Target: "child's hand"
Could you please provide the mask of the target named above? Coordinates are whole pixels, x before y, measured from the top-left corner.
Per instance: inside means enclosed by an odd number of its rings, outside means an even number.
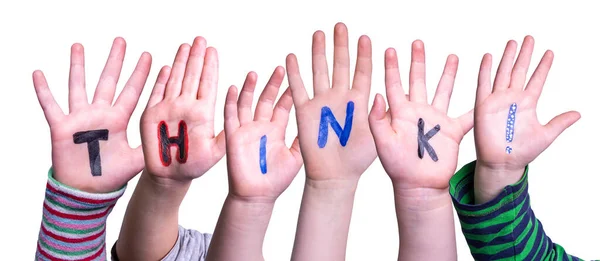
[[[222,158],[225,152],[225,141],[223,131],[216,138],[214,134],[214,111],[218,80],[218,56],[215,48],[207,48],[205,38],[197,37],[191,47],[187,44],[181,45],[175,58],[172,69],[168,67],[163,67],[160,73],[141,120],[141,129],[146,167],[151,176],[167,182],[171,181],[188,182],[202,175]]]
[[[293,103],[290,88],[286,90],[273,108],[273,104],[276,98],[285,73],[284,67],[277,67],[259,98],[253,120],[252,115],[252,101],[257,79],[256,74],[252,72],[248,74],[238,101],[237,87],[231,86],[227,94],[225,109],[225,130],[227,141],[227,160],[230,183],[231,194],[244,199],[258,198],[273,201],[288,187],[300,169],[302,162],[298,139],[296,137],[290,149],[285,145],[285,133],[291,108]]]
[[[33,72],[33,81],[38,99],[50,127],[52,144],[53,177],[63,184],[88,192],[99,193],[115,191],[123,186],[143,168],[144,161],[140,147],[133,149],[128,145],[126,129],[132,113],[136,105],[149,73],[151,62],[151,54],[143,53],[135,69],[113,106],[113,101],[125,54],[126,44],[122,38],[115,38],[108,60],[99,80],[92,103],[88,103],[85,84],[84,53],[83,46],[75,43],[71,49],[71,63],[69,82],[69,114],[65,115],[52,96],[43,73],[39,71]]]
[[[288,78],[296,111],[297,123],[299,131],[300,144],[308,180],[348,180],[357,181],[360,176],[374,160],[376,156],[375,146],[368,125],[368,103],[371,80],[372,67],[370,38],[363,36],[359,39],[357,63],[352,88],[350,88],[350,61],[348,47],[348,33],[345,25],[340,23],[335,26],[334,49],[333,82],[330,86],[325,50],[325,36],[320,30],[313,35],[313,77],[314,99],[309,98],[300,75],[297,59],[295,55],[291,54],[286,59]]]
[[[405,189],[428,188],[443,190],[447,189],[449,180],[456,169],[459,145],[463,137],[473,126],[473,114],[471,110],[459,118],[450,118],[447,114],[448,109],[458,65],[458,58],[453,55],[448,56],[444,71],[437,88],[436,94],[430,106],[427,101],[427,94],[425,82],[425,57],[423,41],[415,41],[412,46],[412,59],[410,72],[409,95],[405,95],[400,79],[397,56],[394,49],[388,49],[385,54],[385,74],[386,94],[390,107],[387,113],[385,101],[381,95],[377,94],[370,116],[370,124],[377,148],[378,154],[384,167],[394,184],[395,188]]]
[[[491,55],[487,54],[483,57],[480,69],[475,111],[475,141],[477,153],[477,160],[475,176],[476,201],[484,202],[490,199],[505,186],[517,182],[523,174],[525,166],[531,162],[553,142],[563,131],[577,121],[580,117],[579,113],[573,111],[567,112],[557,116],[545,125],[541,125],[537,119],[536,108],[539,97],[553,60],[553,55],[552,51],[546,51],[539,64],[525,88],[526,76],[534,46],[534,39],[529,35],[525,40],[513,68],[513,63],[517,47],[517,42],[510,40],[507,45],[496,75],[492,89],[490,80],[491,68]],[[493,178],[494,174],[499,174],[500,181]]]

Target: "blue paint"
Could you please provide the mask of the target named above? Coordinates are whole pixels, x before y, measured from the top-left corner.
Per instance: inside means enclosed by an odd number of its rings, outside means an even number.
[[[514,137],[514,130],[516,117],[517,105],[516,103],[512,103],[510,107],[507,119],[506,128],[506,137],[505,137],[507,142],[510,143],[513,141]],[[505,150],[507,154],[511,154],[511,153],[513,149],[509,146],[507,146]]]
[[[341,146],[345,147],[349,138],[352,127],[354,107],[353,101],[349,101],[347,104],[346,113],[345,124],[343,129],[333,114],[330,108],[326,106],[323,107],[321,111],[321,116],[319,128],[318,139],[318,144],[319,148],[324,148],[327,143],[329,126],[330,125],[333,130],[338,137],[340,141]]]
[[[267,137],[266,135],[263,135],[260,140],[259,155],[259,163],[261,170],[262,174],[266,174],[267,172],[266,150]]]

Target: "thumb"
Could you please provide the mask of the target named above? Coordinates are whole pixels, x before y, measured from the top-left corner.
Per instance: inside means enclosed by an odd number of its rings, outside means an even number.
[[[226,151],[226,140],[225,131],[223,130],[216,136],[215,141],[215,142],[213,150],[213,157],[215,160],[215,162],[217,162],[225,155]]]
[[[376,94],[375,98],[369,117],[369,122],[371,123],[375,123],[382,120],[385,120],[386,114],[386,104],[381,94],[377,93],[379,94]]]
[[[386,103],[381,94],[376,94],[375,98],[369,117],[369,124],[371,132],[373,135],[376,142],[379,138],[383,138],[394,134],[390,124],[390,115],[386,111]]]
[[[546,133],[546,135],[550,142],[553,142],[561,133],[580,119],[581,117],[580,113],[575,111],[570,111],[561,114],[555,117],[549,122],[544,126]]]
[[[290,148],[290,151],[300,166],[303,162],[299,140],[299,139],[300,138],[296,137],[293,142]]]
[[[140,172],[141,172],[145,165],[143,152],[142,145],[139,145],[139,146],[133,149],[132,150],[131,158],[130,160],[131,166],[133,170],[130,174],[129,177],[126,177],[127,181],[128,181],[138,174]]]

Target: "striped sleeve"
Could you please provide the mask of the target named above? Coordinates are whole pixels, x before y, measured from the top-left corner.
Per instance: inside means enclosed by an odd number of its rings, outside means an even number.
[[[576,257],[567,254],[561,246],[552,242],[545,233],[541,223],[536,218],[530,206],[527,177],[528,171],[527,167],[521,180],[515,184],[505,187],[497,197],[486,203],[478,205],[474,205],[473,181],[475,166],[475,161],[461,168],[450,180],[450,193],[459,218],[463,233],[470,248],[474,260],[582,260]]]
[[[107,193],[87,193],[67,186],[55,180],[52,176],[52,170],[50,168],[43,207],[43,216],[37,245],[36,260],[106,260],[105,237],[105,228],[107,218],[112,209],[125,190],[125,186],[118,191]]]

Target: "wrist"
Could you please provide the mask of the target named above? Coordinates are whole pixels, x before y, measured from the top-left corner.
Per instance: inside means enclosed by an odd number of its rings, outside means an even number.
[[[395,205],[400,241],[398,260],[424,260],[432,258],[436,260],[456,260],[456,241],[452,201],[448,189],[417,188],[411,189],[399,188],[394,184]],[[411,240],[402,240],[407,238]]]
[[[226,219],[229,226],[233,226],[242,231],[254,231],[258,229],[259,231],[266,230],[271,217],[275,202],[269,198],[250,198],[240,197],[230,193],[227,196],[224,206],[223,212],[229,213],[228,218]]]
[[[186,191],[190,187],[192,180],[177,180],[169,178],[162,177],[154,175],[149,172],[144,170],[143,174],[148,185],[152,187],[155,191],[163,193],[168,193],[185,190]]]
[[[318,180],[307,177],[305,183],[305,188],[309,188],[310,190],[327,192],[334,193],[349,193],[347,192],[355,193],[358,183],[358,179],[351,178],[347,179],[336,179]]]
[[[320,209],[320,211],[333,211],[344,206],[352,206],[357,186],[357,182],[342,180],[321,180],[315,181],[307,178],[305,184],[302,203],[303,207],[309,206],[312,208]]]
[[[125,184],[119,188],[114,190],[106,191],[102,190],[98,191],[94,189],[86,189],[85,187],[77,186],[73,186],[72,184],[64,182],[64,181],[56,177],[54,168],[52,166],[48,172],[48,180],[47,191],[56,189],[60,190],[60,194],[69,197],[73,196],[79,198],[112,198],[116,196],[120,197],[124,192],[128,184]]]
[[[268,197],[247,197],[236,195],[235,193],[229,192],[226,198],[226,201],[231,203],[238,207],[246,209],[251,210],[251,211],[260,209],[265,210],[269,208],[273,209],[275,202],[276,198]]]
[[[191,184],[191,181],[180,181],[154,176],[144,170],[141,175],[136,190],[141,189],[146,197],[156,200],[155,204],[165,207],[174,207],[178,209]]]
[[[526,167],[499,165],[492,165],[476,162],[474,174],[474,187],[475,203],[479,204],[487,202],[498,196],[505,187],[517,183],[522,178]]]
[[[449,207],[452,207],[451,196],[450,198],[448,187],[442,189],[432,188],[403,188],[397,184],[393,184],[395,201],[397,206],[397,211],[420,212],[426,212]]]

